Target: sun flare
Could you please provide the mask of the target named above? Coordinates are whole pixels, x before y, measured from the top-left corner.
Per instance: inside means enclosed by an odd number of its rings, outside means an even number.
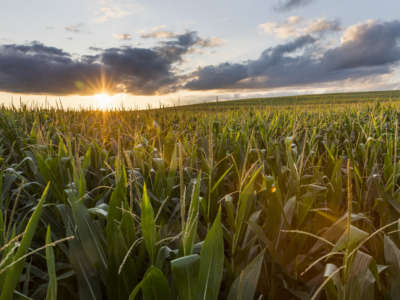
[[[112,101],[112,97],[106,93],[98,93],[100,94],[95,94],[94,96],[97,102],[97,105],[101,108],[106,108],[110,105]]]

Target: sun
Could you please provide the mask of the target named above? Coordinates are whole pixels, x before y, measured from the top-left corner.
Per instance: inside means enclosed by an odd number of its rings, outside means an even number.
[[[97,102],[97,105],[101,108],[106,108],[111,104],[112,100],[111,96],[106,93],[102,92],[104,93],[95,94],[94,96]]]

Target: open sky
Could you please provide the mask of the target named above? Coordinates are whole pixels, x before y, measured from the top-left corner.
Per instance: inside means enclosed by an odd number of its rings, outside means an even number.
[[[318,0],[204,0],[200,1],[182,0],[73,0],[65,1],[43,0],[2,0],[0,12],[0,102],[10,103],[10,99],[38,103],[60,101],[65,106],[95,106],[118,105],[143,107],[147,105],[175,104],[209,100],[263,96],[359,90],[400,89],[399,63],[400,59],[400,2],[396,0],[338,0],[334,1]],[[107,93],[110,97],[97,95]]]

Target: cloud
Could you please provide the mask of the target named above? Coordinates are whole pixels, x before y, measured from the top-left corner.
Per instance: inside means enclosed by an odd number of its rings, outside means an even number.
[[[80,60],[73,60],[70,54],[60,49],[53,47],[49,47],[37,42],[34,42],[28,45],[18,45],[14,44],[4,45],[0,47],[0,90],[11,92],[28,93],[65,94],[78,91],[78,82],[84,82],[86,78],[94,78],[100,71],[100,65],[86,61],[84,57]]]
[[[396,21],[380,23],[374,20],[369,22],[352,26],[345,30],[342,36],[341,44],[326,50],[322,53],[315,53],[321,49],[317,45],[318,39],[310,35],[304,35],[293,40],[265,50],[257,59],[239,63],[224,63],[217,65],[200,68],[191,74],[192,78],[185,85],[185,89],[196,90],[223,89],[227,90],[248,89],[268,89],[280,87],[300,86],[346,80],[354,80],[391,73],[394,67],[400,60],[400,22]]]
[[[198,45],[204,48],[210,48],[217,47],[221,46],[225,44],[225,40],[222,39],[217,37],[210,37],[212,38],[203,39],[198,42]]]
[[[130,40],[132,39],[132,35],[127,33],[123,33],[125,34],[114,34],[114,37],[117,39],[122,40],[126,40],[124,41]]]
[[[155,27],[149,32],[147,32],[141,31],[141,37],[146,39],[150,38],[157,39],[167,39],[177,37],[178,35],[177,33],[163,29],[166,27],[163,25],[160,26]],[[196,45],[202,48],[212,48],[221,46],[225,44],[225,40],[222,39],[217,37],[213,37],[209,38],[203,39],[197,39],[196,44]]]
[[[396,21],[381,23],[372,20],[365,23],[352,26],[347,29],[343,34],[341,40],[341,46],[327,51],[325,55],[326,60],[335,62],[335,68],[344,69],[354,68],[360,66],[365,67],[382,66],[397,62],[400,56],[400,49],[399,45],[400,35],[400,21]]]
[[[147,33],[143,33],[142,32],[141,37],[146,39],[148,38],[163,39],[167,38],[171,38],[175,37],[176,34],[173,32],[165,30],[155,30]]]
[[[339,20],[330,20],[323,18],[316,19],[312,20],[305,20],[299,16],[291,16],[286,20],[282,22],[267,22],[259,25],[260,28],[266,33],[272,34],[279,38],[284,39],[296,37],[309,34],[317,34],[321,35],[328,32],[342,31]]]
[[[23,45],[11,44],[0,46],[0,90],[10,92],[37,94],[49,94],[66,95],[71,94],[88,95],[96,93],[103,88],[101,82],[105,81],[107,91],[111,93],[122,92],[139,95],[148,95],[172,92],[178,88],[180,81],[180,76],[175,73],[175,65],[183,61],[183,56],[191,51],[195,47],[199,47],[198,42],[202,40],[197,33],[192,31],[177,35],[172,39],[161,42],[156,46],[152,48],[122,47],[118,48],[96,49],[95,55],[88,55],[77,58],[58,48],[46,46],[38,42]]]
[[[104,23],[112,19],[119,19],[131,15],[135,13],[139,13],[143,11],[143,6],[139,4],[134,2],[124,3],[119,3],[114,1],[108,0],[101,0],[100,2],[101,6],[98,10],[96,14],[95,23]]]
[[[163,25],[155,27],[148,32],[142,31],[140,31],[140,37],[146,39],[168,39],[176,37],[178,34],[174,32],[166,30],[165,29],[165,25]],[[217,37],[209,37],[211,38],[202,39],[198,39],[197,44],[199,46],[203,48],[212,48],[221,46],[225,44],[225,40],[222,39]]]
[[[80,24],[70,25],[65,27],[64,29],[69,32],[74,33],[81,33],[84,26],[84,24],[82,23],[78,23]]]
[[[312,33],[299,36],[293,33],[292,38],[276,46],[265,49],[258,58],[240,62],[224,62],[220,64],[202,67],[188,73],[181,73],[180,66],[186,55],[204,47],[210,47],[219,43],[209,39],[201,38],[194,30],[158,41],[155,47],[145,48],[127,46],[101,49],[91,49],[91,54],[77,57],[61,49],[44,45],[38,42],[27,44],[8,44],[0,46],[0,91],[35,94],[46,94],[67,95],[71,94],[90,95],[98,92],[103,86],[102,81],[109,93],[128,93],[138,95],[150,95],[170,93],[181,89],[203,91],[203,90],[238,91],[264,91],[277,88],[298,87],[306,88],[312,85],[329,85],[335,82],[346,82],[347,86],[352,82],[367,82],[392,75],[395,67],[400,64],[400,21],[383,22],[370,21],[354,25],[344,30],[338,43],[321,48],[321,37],[319,33],[322,29],[307,31]],[[323,25],[314,28],[325,28]]]
[[[280,0],[274,8],[276,11],[283,12],[289,11],[298,8],[303,7],[310,4],[316,0]]]
[[[247,88],[261,79],[256,77],[263,75],[265,69],[270,66],[279,67],[280,61],[284,54],[291,53],[315,42],[315,40],[310,36],[303,36],[289,43],[270,48],[264,51],[258,60],[253,61],[249,61],[245,63],[225,63],[215,66],[209,66],[201,68],[194,72],[195,79],[186,83],[186,88],[196,90],[221,89],[233,89],[237,85]],[[243,82],[247,86],[243,86]]]

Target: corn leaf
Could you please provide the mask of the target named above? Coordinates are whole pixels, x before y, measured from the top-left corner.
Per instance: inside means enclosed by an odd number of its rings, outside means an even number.
[[[19,259],[26,254],[29,248],[39,222],[42,211],[43,206],[50,186],[50,181],[45,188],[42,194],[41,198],[32,215],[25,229],[23,237],[16,253],[14,256],[13,261],[15,261]],[[25,258],[17,263],[7,271],[4,284],[0,296],[0,300],[11,300],[13,296],[14,289],[15,289],[19,281],[24,266]]]
[[[217,300],[218,298],[223,273],[224,255],[224,250],[223,235],[221,225],[221,209],[219,209],[218,214],[210,230],[207,235],[200,254],[200,268],[198,282],[198,299],[207,300]]]
[[[260,274],[264,257],[265,251],[262,251],[256,258],[255,257],[251,263],[243,270],[241,272],[238,278],[237,277],[231,287],[228,297],[229,300],[249,300],[253,299],[257,288],[258,281]]]
[[[47,269],[49,277],[49,281],[47,291],[46,300],[56,300],[57,298],[57,280],[55,262],[55,257],[53,247],[47,247],[46,249],[46,253]],[[51,231],[50,226],[48,226],[46,236],[46,244],[50,244],[52,242],[51,237]]]

